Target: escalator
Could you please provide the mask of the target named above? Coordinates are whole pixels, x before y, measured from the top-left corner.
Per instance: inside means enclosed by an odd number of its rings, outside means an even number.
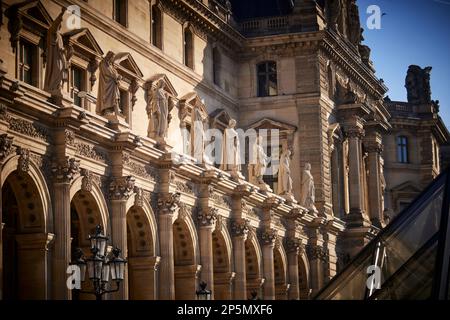
[[[450,183],[450,171],[448,169],[441,174],[406,208],[399,214],[358,254],[323,288],[316,294],[315,299],[322,300],[397,300],[401,299],[416,300],[436,299],[445,300],[449,299],[450,230],[449,221]]]

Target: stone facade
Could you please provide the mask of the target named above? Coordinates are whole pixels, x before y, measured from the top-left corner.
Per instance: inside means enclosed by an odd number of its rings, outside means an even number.
[[[423,69],[417,66],[410,66],[405,82],[408,93],[408,102],[392,101],[388,98],[385,99],[385,105],[391,115],[390,121],[392,128],[390,132],[383,137],[384,151],[384,168],[386,179],[385,194],[386,216],[392,218],[408,205],[446,166],[446,151],[450,135],[439,114],[439,101],[431,100],[431,92],[429,84],[424,87],[413,83],[418,82],[417,78],[423,79],[423,72],[431,72],[431,66]]]
[[[387,89],[375,75],[366,47],[362,44],[355,0],[341,1],[342,6],[335,8],[331,1],[296,1],[291,15],[268,19],[257,19],[240,23],[234,20],[225,1],[169,0],[101,1],[51,0],[34,2],[2,1],[3,24],[0,28],[0,153],[2,196],[0,263],[1,297],[51,299],[90,298],[83,295],[75,296],[66,286],[66,271],[74,248],[89,249],[87,238],[100,223],[111,237],[111,245],[122,248],[128,260],[126,278],[120,291],[109,297],[117,299],[194,299],[200,281],[206,281],[215,299],[248,299],[254,290],[263,299],[307,299],[324,285],[350,257],[359,251],[384,224],[382,135],[390,128],[389,113],[382,100]],[[275,192],[263,190],[244,179],[236,179],[212,165],[198,165],[189,157],[173,161],[189,151],[182,143],[182,129],[192,128],[191,110],[200,109],[210,128],[224,129],[232,117],[242,129],[278,129],[281,147],[292,151],[291,176],[293,183],[293,199],[278,195],[273,181],[267,181]],[[78,5],[82,24],[70,30],[69,13],[64,14],[61,32],[68,64],[68,78],[57,93],[44,91],[44,76],[49,66],[46,37],[63,6]],[[101,64],[109,51],[124,53],[114,65],[120,97],[116,115],[97,111]],[[166,138],[156,137],[150,126],[154,115],[149,92],[161,85],[168,100],[169,124]],[[303,167],[310,162],[315,189],[315,210],[308,210],[299,204]],[[271,67],[259,83],[259,65]]]

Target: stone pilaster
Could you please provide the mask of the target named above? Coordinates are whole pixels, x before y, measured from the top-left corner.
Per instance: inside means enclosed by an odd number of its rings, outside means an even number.
[[[161,193],[158,198],[158,223],[160,246],[160,252],[161,260],[159,272],[159,299],[166,300],[175,300],[175,280],[174,276],[175,270],[174,266],[173,231],[173,224],[174,214],[179,205],[180,197],[180,193]]]
[[[5,159],[13,150],[13,137],[8,136],[6,133],[0,135],[0,168],[1,168],[3,164]],[[2,219],[3,215],[2,208],[2,193],[0,189],[0,299],[4,298],[2,290],[3,286],[3,230],[2,232],[3,226]],[[6,107],[0,103],[0,116],[3,111],[6,113]],[[0,132],[4,131],[1,125],[2,119],[0,119]],[[0,170],[0,182],[2,179],[2,175]]]
[[[368,179],[369,211],[369,216],[372,223],[373,224],[378,227],[382,227],[383,223],[383,213],[384,205],[382,202],[383,197],[382,190],[383,192],[381,173],[382,175],[381,166],[381,154],[383,149],[382,146],[382,137],[380,133],[376,132],[371,132],[364,138],[364,145],[368,155],[368,169],[369,173],[367,179]]]
[[[285,245],[287,254],[288,262],[288,274],[289,278],[290,286],[288,294],[289,294],[288,298],[291,300],[297,300],[300,298],[299,277],[298,259],[301,246],[301,239],[294,237],[288,237],[285,241]]]
[[[212,292],[212,295],[214,295],[214,280],[213,257],[213,247],[212,234],[214,230],[217,217],[218,209],[211,207],[204,208],[200,209],[197,216],[199,228],[200,248],[200,258],[202,267],[201,272],[201,281],[205,281]]]
[[[231,229],[233,245],[234,262],[235,268],[234,294],[233,298],[239,300],[246,300],[247,298],[246,267],[245,243],[249,229],[249,221],[245,219],[240,218],[232,221]]]
[[[126,204],[130,196],[133,194],[135,185],[135,178],[131,176],[127,176],[125,177],[121,177],[113,178],[110,184],[109,193],[111,204],[111,221],[112,241],[113,245],[121,249],[124,257],[127,257],[127,239]],[[115,298],[122,300],[128,299],[128,272],[125,272],[125,277],[118,292],[114,294]]]
[[[55,242],[53,257],[53,298],[61,300],[71,300],[71,293],[66,284],[67,275],[66,271],[71,259],[71,231],[70,188],[70,184],[73,179],[79,172],[79,161],[74,158],[65,157],[65,160],[55,161],[52,166],[53,182],[53,206],[54,218]]]
[[[264,228],[261,233],[261,237],[263,260],[263,266],[265,282],[264,283],[264,300],[275,300],[276,295],[275,288],[274,263],[274,252],[275,242],[277,238],[277,230],[270,228]]]
[[[361,119],[357,116],[353,116],[346,120],[344,127],[345,134],[348,140],[348,157],[349,173],[348,177],[349,191],[349,200],[350,210],[349,214],[345,217],[350,227],[357,227],[370,225],[370,222],[364,209],[364,187],[362,184],[362,158],[362,137],[364,136],[363,123]]]

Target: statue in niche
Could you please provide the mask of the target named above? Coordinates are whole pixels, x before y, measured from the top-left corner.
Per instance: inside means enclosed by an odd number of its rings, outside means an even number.
[[[314,180],[312,175],[310,171],[311,169],[311,164],[309,163],[305,163],[304,169],[302,177],[301,188],[301,199],[300,204],[304,207],[311,211],[316,211],[315,202],[315,191]]]
[[[197,160],[197,163],[203,163],[207,160],[205,156],[205,136],[204,123],[205,119],[199,107],[195,106],[192,110],[191,119],[192,119],[191,140],[191,153],[193,157]]]
[[[225,129],[222,142],[222,152],[220,169],[231,173],[235,178],[238,177],[241,170],[240,145],[238,134],[235,128],[236,124],[236,120],[230,118],[229,122],[228,127]]]
[[[358,8],[354,0],[353,0],[348,8],[348,18],[349,16],[348,25],[348,38],[351,43],[356,46],[358,46],[362,40],[362,34],[359,16]]]
[[[333,30],[337,31],[338,29],[338,22],[342,12],[342,4],[341,0],[327,0],[326,5],[328,21],[329,25]]]
[[[120,53],[116,54],[111,51],[109,51],[99,64],[99,86],[97,98],[97,111],[102,115],[121,115],[120,104],[120,98],[119,83],[122,77],[117,72],[115,64],[128,55],[128,53]]]
[[[293,184],[291,176],[290,166],[290,162],[291,152],[288,148],[283,148],[283,150],[280,158],[280,162],[278,174],[278,194],[284,196],[292,197],[292,192]]]
[[[52,94],[58,95],[62,95],[63,84],[68,80],[68,61],[67,57],[68,53],[64,46],[63,39],[60,31],[64,13],[66,12],[66,8],[64,6],[58,16],[53,22],[48,30],[47,37],[47,61],[44,86],[44,90],[45,90]]]
[[[263,140],[263,136],[258,136],[253,146],[252,150],[255,163],[251,163],[249,166],[250,172],[250,182],[251,182],[259,186],[263,191],[267,191],[271,188],[264,182],[263,177],[268,165],[270,161],[270,157],[267,156],[265,152],[262,144]]]
[[[170,120],[170,116],[169,114],[170,110],[169,106],[170,102],[170,98],[164,88],[164,81],[160,80],[154,89],[150,89],[149,96],[147,102],[147,112],[149,120],[149,126],[148,133],[149,137],[154,138],[163,142],[167,136],[168,130],[168,125]]]
[[[423,69],[416,65],[410,65],[408,69],[406,78],[405,79],[405,86],[407,90],[407,94],[408,102],[413,103],[431,103],[430,75],[432,67],[426,67]]]

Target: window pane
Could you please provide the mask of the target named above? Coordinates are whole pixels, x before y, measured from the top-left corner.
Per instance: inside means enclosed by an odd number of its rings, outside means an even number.
[[[268,65],[268,72],[271,73],[275,73],[275,75],[277,71],[276,68],[276,63],[274,62],[269,62]]]
[[[128,96],[127,92],[123,90],[120,90],[120,110],[123,115],[125,110],[126,109]]]
[[[258,96],[260,97],[264,97],[268,95],[267,88],[266,80],[266,76],[265,75],[262,75],[258,76]]]
[[[266,73],[266,65],[267,67],[266,63],[262,63],[258,65],[257,66],[257,72],[260,73]]]

